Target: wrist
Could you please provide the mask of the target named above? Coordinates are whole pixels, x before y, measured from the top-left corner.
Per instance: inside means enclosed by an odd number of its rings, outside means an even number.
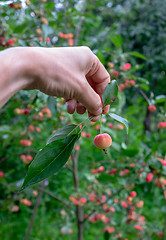
[[[25,88],[27,86],[28,82],[26,78],[24,78],[23,71],[24,73],[25,63],[24,59],[22,55],[22,49],[18,47],[15,48],[11,48],[0,52],[0,63],[1,61],[0,70],[0,76],[1,74],[0,81],[0,107],[2,107],[8,100],[13,95],[20,90]]]
[[[0,63],[1,61],[0,68],[0,107],[2,107],[9,99],[11,97],[17,92],[20,90],[24,89],[28,90],[38,88],[36,84],[39,84],[38,78],[44,73],[41,72],[43,68],[40,65],[40,57],[39,51],[34,50],[37,48],[21,47],[13,47],[0,52]]]

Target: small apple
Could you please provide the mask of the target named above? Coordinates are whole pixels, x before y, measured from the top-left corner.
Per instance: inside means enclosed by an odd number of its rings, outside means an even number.
[[[112,142],[111,136],[109,134],[105,133],[97,135],[96,135],[94,139],[94,144],[97,148],[101,149],[105,149],[111,146]]]

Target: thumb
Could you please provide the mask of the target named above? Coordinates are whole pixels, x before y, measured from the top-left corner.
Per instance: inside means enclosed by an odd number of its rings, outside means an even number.
[[[88,79],[84,79],[84,81],[81,81],[84,83],[82,87],[81,85],[81,90],[79,95],[76,100],[83,104],[86,109],[87,109],[90,114],[97,116],[101,114],[102,112],[102,104],[100,96],[98,95],[90,85],[87,80]]]

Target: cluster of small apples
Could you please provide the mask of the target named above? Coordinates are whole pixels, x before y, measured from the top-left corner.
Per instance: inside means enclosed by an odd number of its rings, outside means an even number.
[[[158,157],[158,161],[160,161],[163,166],[166,166],[166,157],[165,155],[165,159],[159,158]]]
[[[17,41],[17,38],[15,37],[11,38],[7,40],[6,41],[4,36],[0,36],[0,46],[5,47],[13,47]]]
[[[44,17],[43,17],[40,19],[42,24],[48,24],[48,20]]]
[[[137,231],[142,231],[145,224],[145,217],[135,213],[135,208],[142,208],[144,204],[145,203],[141,200],[134,200],[136,198],[137,194],[135,191],[131,191],[126,199],[126,201],[121,201],[120,204],[123,207],[121,208],[125,208],[129,211],[127,219],[127,223],[128,223],[132,222],[130,221],[137,222],[139,223],[134,225],[134,229],[139,230]],[[92,202],[97,202],[97,205],[102,202],[104,203],[103,208],[107,212],[111,211],[112,213],[112,207],[110,207],[110,209],[106,203],[107,199],[105,195],[101,196],[103,197],[99,202],[99,198],[97,198],[95,192],[91,192],[93,193],[90,193],[88,199]],[[90,217],[90,221],[93,223],[94,223],[99,220],[101,220],[101,215],[97,213]],[[117,173],[117,169],[112,169],[109,173],[110,175],[115,174]],[[97,173],[99,168],[97,169],[92,169],[92,174],[93,174]],[[126,174],[130,171],[128,169],[126,169],[122,171]],[[106,219],[105,221],[107,222],[107,217],[102,215],[102,219]],[[146,179],[150,180],[151,174],[149,174]],[[134,167],[135,165],[134,163],[130,163],[131,167]],[[115,203],[118,204],[119,204],[119,203],[118,199],[114,199],[116,200]],[[113,206],[113,211],[114,213],[115,209]],[[100,169],[104,171],[104,168]],[[121,170],[121,172],[119,173],[123,175]]]
[[[145,203],[141,200],[135,203],[135,207],[134,204],[133,200],[137,195],[138,194],[134,191],[130,192],[129,196],[126,198],[127,202],[125,201],[121,201],[121,205],[123,208],[127,208],[128,215],[127,216],[126,224],[135,223],[137,223],[132,227],[135,229],[139,231],[143,231],[143,227],[145,224],[145,217],[140,215],[140,214],[135,212],[136,207],[138,208],[142,208],[144,204]]]
[[[10,3],[9,5],[10,7],[15,9],[16,10],[21,9],[22,8],[22,4],[20,3]]]
[[[99,168],[95,169],[91,169],[91,173],[94,174],[96,174],[103,173],[105,170],[104,166],[100,166]],[[122,170],[119,172],[119,176],[123,176],[128,174],[130,171],[129,169],[125,169],[123,170]],[[117,170],[118,169],[115,168],[111,169],[108,173],[108,175],[112,175],[117,174]]]
[[[15,114],[20,115],[29,115],[30,114],[30,110],[28,109],[23,109],[15,108],[14,111]]]
[[[119,173],[120,176],[123,176],[129,173],[131,171],[128,169],[123,169],[125,170],[121,170]]]
[[[108,226],[104,227],[103,231],[106,232],[111,233],[115,232],[115,228],[113,227]]]
[[[155,180],[155,185],[159,187],[165,186],[166,184],[166,179],[165,179],[162,177],[158,177],[158,172],[157,175],[155,170],[152,170],[152,172],[146,173],[145,181],[148,183],[152,182],[154,178],[155,177],[156,177]],[[159,160],[163,166],[166,166],[166,157],[165,159],[159,158],[157,158],[158,162]],[[141,179],[143,176],[143,174],[142,174],[145,170],[146,169],[142,168],[141,167],[140,172],[138,175]],[[143,163],[141,164],[145,166],[147,164]]]
[[[129,88],[135,85],[135,81],[133,80],[127,80],[129,79],[125,80],[125,82],[119,85],[119,92],[123,91],[125,88]]]
[[[87,203],[87,199],[84,197],[83,197],[75,196],[77,197],[71,196],[70,195],[69,200],[75,205],[83,206]]]
[[[84,215],[84,218],[87,219],[88,217],[88,219],[91,223],[95,223],[101,221],[101,222],[106,224],[110,223],[110,218],[105,215],[105,214],[96,213],[94,214],[93,215],[89,217],[88,215]]]
[[[96,169],[92,169],[91,172],[92,174],[101,173],[105,171],[105,170],[104,166],[100,166],[100,167]]]
[[[119,87],[119,91],[123,91],[125,88],[129,88],[135,85],[135,81],[131,79],[132,80],[127,79],[123,82],[125,83],[120,84]],[[112,68],[114,68],[114,63],[110,62],[109,61],[108,65],[110,69],[111,70],[109,70],[112,77],[116,77],[115,78],[120,76],[120,72]],[[123,72],[127,71],[131,68],[131,64],[129,63],[125,63],[124,65],[120,67],[120,71]]]
[[[146,182],[151,182],[152,181],[154,176],[153,173],[148,173],[146,177]]]
[[[123,207],[121,208],[126,208],[128,213],[126,222],[127,224],[131,223],[135,223],[136,224],[132,227],[135,229],[139,231],[142,231],[145,224],[145,217],[140,215],[136,213],[136,207],[138,208],[142,208],[144,203],[142,200],[138,201],[135,200],[135,207],[133,200],[136,198],[137,194],[135,191],[131,191],[126,199],[128,201],[121,201],[121,203],[118,199],[114,199],[114,203],[118,205],[120,204]],[[84,216],[85,220],[87,217],[88,219],[91,223],[95,223],[99,221],[104,222],[102,223],[109,224],[110,222],[110,217],[106,215],[107,213],[111,212],[111,214],[117,211],[116,210],[114,207],[110,206],[106,203],[107,201],[107,199],[105,195],[104,194],[100,200],[100,204],[103,203],[101,206],[105,212],[106,213],[100,213],[96,212],[92,215],[91,216],[87,215]],[[112,233],[115,232],[115,228],[111,226],[107,225],[109,226],[104,227],[103,231],[105,232],[106,230],[108,233]],[[89,194],[89,200],[91,200],[93,202],[97,200],[96,196],[97,195],[93,192]],[[115,236],[117,237],[121,236],[119,235]]]
[[[25,198],[21,198],[19,201],[20,205],[27,206],[27,207],[31,207],[32,205],[32,201],[28,200],[30,199]],[[13,206],[9,207],[9,211],[13,213],[15,213],[19,211],[20,211],[20,207],[18,205],[14,204]],[[35,197],[38,195],[38,192],[35,190],[32,191],[32,196]]]
[[[68,44],[69,46],[73,46],[74,45],[73,34],[71,33],[65,34],[61,32],[58,34],[59,38],[63,39],[68,40]]]
[[[108,62],[108,67],[109,65],[111,75],[114,77],[118,77],[120,74],[120,72],[112,68],[114,68],[114,63],[110,62]],[[129,63],[125,63],[124,65],[120,67],[120,70],[124,72],[124,71],[128,71],[131,67],[131,64]]]
[[[123,130],[124,128],[125,127],[121,124],[116,125],[116,126],[110,123],[108,125],[109,128],[119,130]]]
[[[166,184],[166,179],[162,177],[158,177],[160,178],[156,178],[155,181],[155,186],[162,188],[163,188],[163,185],[165,188]]]
[[[38,113],[33,115],[33,119],[36,121],[43,121],[44,117],[51,118],[52,117],[52,113],[51,113],[50,109],[49,109],[46,107],[44,108],[39,112]]]
[[[25,139],[21,139],[20,141],[20,145],[24,146],[28,147],[26,146],[31,146],[32,145],[32,141],[30,140]]]
[[[89,133],[85,133],[83,130],[81,133],[81,137],[85,138],[83,137],[90,138],[91,136],[91,134]]]
[[[23,163],[28,164],[33,160],[33,157],[30,155],[26,155],[22,154],[20,157],[20,159],[21,159]]]
[[[45,39],[41,36],[38,38],[40,42],[44,42],[51,43],[51,41],[50,37],[46,37]]]
[[[29,124],[28,129],[30,132],[34,132],[36,129],[37,132],[41,132],[41,128],[40,127],[36,127],[32,125],[30,125]]]

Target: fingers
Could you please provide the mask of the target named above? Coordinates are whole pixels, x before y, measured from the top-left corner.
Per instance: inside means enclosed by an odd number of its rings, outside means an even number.
[[[95,116],[89,112],[88,111],[88,116],[90,120],[90,121],[95,122],[99,120],[99,116]]]
[[[110,81],[110,76],[109,74],[103,65],[95,55],[93,55],[93,60],[94,62],[91,68],[87,74],[86,76],[89,83],[100,97],[102,102],[102,95],[104,90],[106,86]],[[109,106],[103,106],[103,101],[102,103],[102,107],[104,107],[103,110],[103,114],[108,113],[109,111]]]
[[[70,100],[66,100],[66,107],[67,111],[69,114],[73,114],[75,112],[76,104],[76,100],[74,99],[68,99]]]
[[[109,110],[109,106],[103,106],[102,97],[103,91],[106,86],[110,81],[110,76],[109,74],[103,65],[95,55],[91,52],[90,56],[89,54],[89,50],[87,56],[89,56],[86,60],[87,64],[89,67],[88,69],[87,66],[84,74],[86,75],[81,76],[81,80],[79,77],[79,85],[77,85],[77,89],[74,90],[74,94],[73,98],[77,100],[77,104],[71,100],[70,99],[67,103],[67,109],[69,113],[73,113],[76,109],[77,113],[82,114],[84,113],[86,109],[88,110],[88,114],[90,118],[93,118],[92,122],[93,121],[97,121],[98,118],[93,116],[99,116],[102,112],[106,114]]]
[[[103,92],[106,85],[111,81],[110,76],[109,74],[103,65],[95,55],[93,55],[93,64],[91,68],[87,74],[86,75],[87,78],[89,82],[95,90],[101,97]]]
[[[78,102],[75,101],[77,100],[71,99],[67,100],[66,101],[66,107],[67,111],[69,114],[73,114],[75,112],[75,108],[77,112],[79,114],[84,114],[86,110],[87,109],[83,106],[84,105]]]
[[[86,110],[87,109],[83,106],[84,105],[78,102],[76,108],[77,113],[80,114],[84,114]]]
[[[79,93],[77,97],[77,101],[81,103],[88,111],[90,113],[93,115],[97,116],[101,114],[102,112],[102,104],[101,99],[100,97],[90,85],[87,81],[87,79],[85,79],[80,82],[84,83],[80,87]]]

